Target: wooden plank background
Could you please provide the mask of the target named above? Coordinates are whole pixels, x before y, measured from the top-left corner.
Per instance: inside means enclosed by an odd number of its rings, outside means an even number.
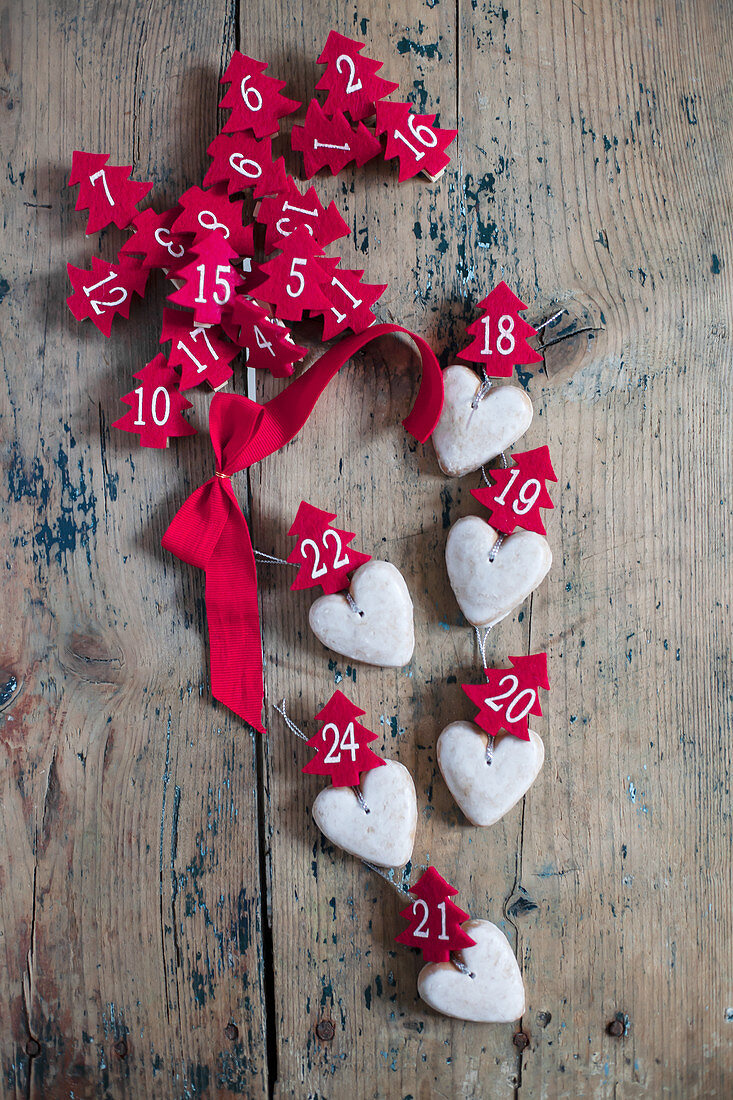
[[[3,0],[0,25],[3,242],[0,283],[2,340],[3,567],[0,645],[0,1091],[5,1098],[290,1097],[302,1098],[729,1097],[733,1089],[730,647],[732,4],[717,0],[662,5],[654,0],[409,0],[352,7],[329,0],[210,3]],[[460,131],[451,167],[439,184],[403,183],[383,163],[316,184],[344,212],[355,236],[339,250],[372,281],[390,281],[381,312],[428,337],[448,364],[481,295],[504,276],[540,318],[557,303],[568,307],[540,372],[524,379],[536,408],[526,446],[549,443],[560,477],[548,530],[556,561],[536,597],[492,634],[491,657],[547,648],[553,687],[540,728],[548,751],[543,771],[522,805],[489,831],[467,826],[436,769],[435,739],[446,721],[470,715],[459,683],[476,675],[477,653],[449,590],[442,555],[447,525],[471,510],[475,478],[443,479],[430,446],[416,446],[398,425],[415,393],[415,360],[408,347],[386,340],[341,373],[297,441],[237,481],[258,548],[280,555],[299,499],[335,509],[362,548],[402,569],[415,602],[418,649],[407,671],[357,667],[326,652],[307,630],[308,594],[290,594],[283,569],[260,569],[269,737],[261,739],[209,698],[202,576],[162,552],[159,537],[185,495],[211,472],[205,434],[154,453],[109,428],[133,372],[157,350],[162,286],[108,340],[67,313],[65,263],[114,256],[123,236],[113,229],[87,241],[66,182],[73,148],[107,151],[153,183],[161,207],[202,177],[217,124],[217,81],[234,47],[269,61],[295,98],[311,98],[319,71],[314,61],[330,27],[364,40],[408,96]],[[401,901],[385,882],[320,839],[309,812],[320,781],[299,774],[306,755],[271,708],[282,696],[304,724],[337,683],[349,690],[382,736],[381,749],[413,770],[420,812],[413,873],[430,860],[459,888],[463,907],[504,927],[517,951],[528,991],[525,1052],[512,1045],[514,1027],[468,1025],[434,1015],[416,997],[417,956],[393,944]],[[620,1040],[605,1030],[618,1013],[627,1026]],[[315,1026],[333,1019],[334,1040],[319,1040]],[[279,386],[258,378],[259,400]]]

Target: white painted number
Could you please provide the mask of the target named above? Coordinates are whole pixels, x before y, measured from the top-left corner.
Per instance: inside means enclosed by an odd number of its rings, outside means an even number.
[[[354,722],[349,722],[342,736],[338,727],[333,723],[327,723],[321,731],[325,742],[329,733],[333,733],[333,739],[330,749],[323,759],[323,763],[336,764],[340,763],[342,751],[350,753],[352,762],[355,762],[358,745],[355,739]]]
[[[96,314],[98,315],[104,312],[104,308],[115,308],[120,306],[127,300],[128,294],[127,289],[121,286],[114,287],[109,289],[109,294],[117,294],[122,296],[114,299],[110,299],[103,301],[90,298],[91,292],[117,278],[117,272],[111,272],[107,277],[90,286],[83,286],[82,288]]]
[[[430,933],[427,927],[429,912],[429,908],[427,902],[422,899],[416,899],[413,903],[412,909],[414,917],[418,915],[419,907],[422,909],[422,916],[413,933],[414,937],[429,938]]]
[[[189,333],[189,338],[198,342],[198,337],[202,335],[211,356],[214,361],[219,361],[219,357],[212,345],[205,329],[201,327],[193,328]],[[203,373],[207,368],[207,364],[202,363],[196,358],[191,350],[183,340],[178,340],[177,349],[185,352],[195,365],[197,369],[198,373]]]
[[[102,168],[97,172],[90,176],[90,183],[94,186],[97,180],[101,177],[104,190],[108,201],[111,206],[115,206],[114,200],[111,194],[107,183],[105,170]]]
[[[155,239],[160,246],[166,249],[171,257],[178,258],[183,257],[185,249],[181,244],[176,245],[170,238],[170,231],[161,227],[155,231],[154,235]],[[167,234],[169,239],[166,241],[162,235]]]
[[[349,72],[346,89],[346,94],[350,94],[362,89],[363,85],[360,79],[356,78],[355,73],[355,64],[352,58],[348,55],[344,54],[339,56],[336,60],[336,68],[339,74],[343,74],[342,62]]]
[[[362,298],[357,300],[338,278],[334,275],[331,285],[339,288],[350,301],[355,311],[363,302]],[[340,324],[346,319],[347,314],[339,311],[332,305],[331,310],[335,315],[337,323]]]
[[[446,928],[446,901],[438,903],[437,908],[441,910],[441,931],[437,939],[445,940],[449,939]]]
[[[198,215],[198,221],[202,228],[212,231],[216,230],[220,230],[225,238],[228,239],[230,235],[230,231],[228,226],[218,221],[213,211],[207,210],[201,210]],[[205,216],[211,220],[204,221]]]
[[[336,529],[328,528],[323,532],[322,539],[323,550],[329,550],[329,536],[334,545],[334,558],[330,567],[321,559],[320,546],[312,539],[308,538],[303,540],[300,545],[302,557],[307,558],[306,547],[313,547],[314,561],[311,576],[314,580],[326,574],[330,568],[334,570],[339,570],[349,565],[348,551],[344,551],[340,533]]]
[[[502,710],[501,701],[512,698],[505,711],[506,722],[515,723],[521,721],[530,711],[534,705],[537,697],[537,692],[533,689],[527,688],[514,695],[519,685],[519,680],[515,675],[509,674],[499,679],[498,686],[502,687],[507,682],[510,686],[506,691],[497,695],[484,697],[484,705],[497,712]],[[522,708],[520,701],[525,698],[529,700]]]
[[[154,423],[158,426],[163,426],[167,421],[170,415],[170,394],[164,386],[158,386],[152,395],[151,410]],[[143,426],[147,423],[143,416],[143,398],[144,388],[141,386],[134,391],[138,398],[138,413],[136,421],[134,422],[135,426]],[[162,417],[158,415],[158,406],[161,394],[163,397],[163,403],[164,411]]]
[[[242,79],[240,87],[242,98],[246,107],[251,111],[256,112],[262,109],[263,103],[262,95],[256,87],[246,88],[247,82],[251,79],[251,75],[247,75]]]
[[[529,512],[536,502],[541,492],[541,484],[539,480],[533,478],[527,480],[520,489],[517,497],[512,504],[512,509],[516,515],[521,516]],[[520,473],[519,467],[511,470],[510,476],[501,494],[495,498],[497,504],[504,505],[510,489]]]
[[[222,306],[226,304],[229,300],[231,292],[231,288],[226,276],[229,272],[229,265],[217,265],[215,277],[215,285],[221,289],[221,296],[218,295],[216,290],[213,291],[212,298],[215,304]],[[205,287],[206,265],[202,263],[195,268],[199,273],[199,292],[194,301],[199,304],[206,304],[208,300],[205,294]]]
[[[240,153],[232,153],[229,159],[230,166],[244,176],[251,179],[257,179],[262,176],[262,167],[256,161],[246,158]],[[251,171],[245,168],[246,165],[250,166]]]
[[[313,143],[313,149],[322,148],[326,148],[346,151],[350,151],[350,145],[346,143],[342,145],[326,143],[321,142],[316,138]]]
[[[258,325],[254,325],[254,330],[255,338],[258,347],[262,349],[266,348],[274,358],[275,354],[272,343],[268,342]]]
[[[286,290],[289,296],[293,298],[298,298],[303,292],[305,288],[305,280],[303,274],[297,269],[296,265],[303,266],[307,265],[307,258],[294,258],[291,263],[290,276],[298,281],[298,290],[291,289],[290,281],[286,285]]]
[[[496,343],[496,350],[503,355],[509,355],[514,351],[516,342],[513,332],[514,328],[514,318],[510,315],[502,315],[498,320],[498,333]],[[493,354],[493,350],[490,345],[490,336],[491,316],[482,318],[485,329],[485,336],[482,354]]]
[[[437,136],[428,125],[417,123],[417,117],[411,114],[408,119],[408,127],[412,136],[422,145],[427,149],[434,148],[437,144]],[[416,161],[422,160],[425,154],[424,150],[417,149],[402,132],[395,130],[393,135],[395,140],[400,140],[410,149],[414,156]]]

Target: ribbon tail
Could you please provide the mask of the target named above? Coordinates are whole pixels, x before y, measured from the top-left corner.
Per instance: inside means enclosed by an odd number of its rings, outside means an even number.
[[[262,721],[263,689],[262,654],[258,607],[256,566],[248,527],[229,483],[213,477],[185,501],[163,536],[162,545],[183,561],[203,569],[206,575],[205,593],[210,647],[211,684],[213,696],[259,731],[265,733]]]
[[[211,685],[213,696],[261,733],[266,732],[262,723],[263,689],[263,671],[257,588],[256,566],[248,526],[238,506],[233,503],[230,513],[230,520],[224,527],[215,552],[206,570],[206,601],[210,648]]]

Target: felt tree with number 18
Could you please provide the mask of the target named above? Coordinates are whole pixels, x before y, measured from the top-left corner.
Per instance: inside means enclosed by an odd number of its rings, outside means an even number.
[[[537,331],[519,315],[527,307],[503,280],[478,305],[484,312],[480,318],[467,327],[467,332],[474,337],[473,341],[459,353],[460,358],[481,364],[489,377],[511,377],[515,366],[519,364],[526,365],[542,361],[542,356],[527,343],[528,338],[536,335]]]

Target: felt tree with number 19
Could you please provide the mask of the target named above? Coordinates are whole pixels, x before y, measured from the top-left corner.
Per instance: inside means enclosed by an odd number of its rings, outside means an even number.
[[[427,962],[449,962],[451,951],[459,951],[463,948],[474,945],[475,941],[461,928],[461,923],[469,919],[469,915],[449,899],[458,892],[431,865],[409,890],[416,899],[399,914],[411,923],[406,930],[395,937],[396,941],[405,945],[419,948]]]

